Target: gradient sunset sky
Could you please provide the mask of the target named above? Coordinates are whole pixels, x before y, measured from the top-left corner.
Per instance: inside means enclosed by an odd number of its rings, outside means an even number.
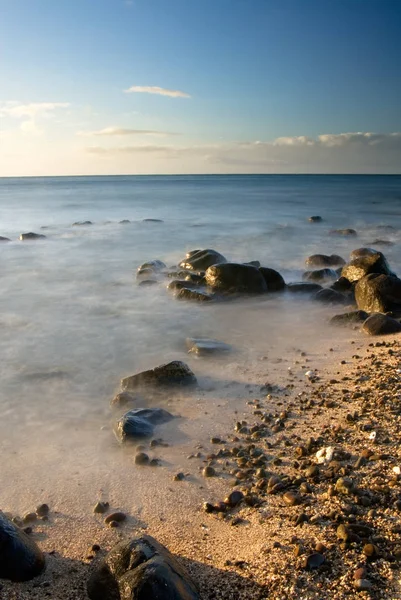
[[[0,176],[144,173],[401,173],[401,0],[33,0],[0,0]]]

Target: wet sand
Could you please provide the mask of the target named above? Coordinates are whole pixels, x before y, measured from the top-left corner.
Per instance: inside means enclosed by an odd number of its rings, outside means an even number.
[[[258,356],[226,367],[226,379],[216,376],[221,367],[199,360],[200,387],[189,395],[169,395],[162,406],[183,417],[160,428],[156,434],[171,445],[150,450],[150,455],[162,459],[160,468],[140,467],[133,463],[134,450],[120,448],[111,438],[110,428],[104,425],[104,412],[86,424],[88,438],[93,436],[94,444],[83,443],[82,426],[71,421],[64,423],[64,435],[68,434],[68,442],[53,443],[51,453],[45,439],[29,439],[2,468],[3,480],[10,483],[0,490],[0,508],[21,516],[42,502],[50,504],[49,522],[34,522],[32,535],[46,554],[47,568],[42,576],[26,584],[1,583],[0,599],[87,600],[85,585],[92,566],[117,542],[145,532],[155,537],[181,559],[198,583],[203,600],[268,598],[339,599],[356,596],[393,600],[401,597],[399,562],[401,555],[400,511],[396,503],[400,498],[400,477],[392,469],[401,465],[399,396],[401,392],[401,376],[397,371],[401,362],[400,337],[386,337],[385,346],[371,347],[372,341],[348,330],[347,336],[324,348],[309,339],[280,355]],[[268,475],[280,477],[284,487],[272,494],[267,486],[257,489],[254,472],[235,486],[256,498],[255,507],[243,503],[229,512],[205,514],[202,503],[225,499],[238,466],[232,447],[249,449],[249,443],[264,450]],[[99,499],[110,502],[110,511],[123,510],[129,519],[116,530],[104,525],[104,515],[93,515],[93,506]],[[337,532],[340,524],[350,525],[364,521],[370,536],[340,543]],[[318,476],[305,477],[306,468],[316,463],[316,451],[329,446],[334,448],[336,465],[320,465]],[[248,425],[261,424],[261,415],[270,415],[266,430],[261,437],[235,431],[235,422],[246,421]],[[324,561],[318,569],[306,570],[303,562],[315,553],[316,543]],[[367,570],[360,579],[372,584],[368,591],[356,591],[354,573],[363,564]],[[345,495],[334,488],[339,477],[347,477],[353,481],[353,492]],[[300,495],[300,504],[287,506],[283,495],[288,490]],[[214,467],[218,477],[203,478],[201,472],[207,463]],[[311,436],[318,442],[299,458],[297,448],[305,446]],[[365,557],[364,545],[373,543],[375,556]],[[304,373],[313,368],[319,377],[312,382]],[[364,450],[367,457],[356,469],[355,462]],[[299,480],[309,485],[308,491],[299,491]],[[178,471],[186,474],[183,481],[173,480]],[[212,437],[222,438],[223,444],[211,444]],[[100,553],[90,550],[94,543],[101,547]],[[188,458],[199,451],[201,458]],[[377,434],[374,440],[369,437],[374,430]]]

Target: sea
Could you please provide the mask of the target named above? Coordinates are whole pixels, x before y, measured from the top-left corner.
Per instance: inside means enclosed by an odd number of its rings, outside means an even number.
[[[65,479],[65,493],[73,473],[103,472],[101,465],[110,451],[119,463],[117,443],[112,433],[114,417],[109,405],[122,377],[174,360],[185,360],[194,370],[207,403],[202,405],[202,413],[211,413],[216,402],[226,407],[215,422],[216,430],[229,416],[229,394],[240,395],[277,375],[279,369],[292,369],[294,353],[304,350],[309,356],[307,368],[315,368],[321,355],[352,337],[357,340],[364,335],[356,330],[333,329],[328,320],[344,307],[323,306],[300,295],[277,294],[218,303],[195,304],[177,301],[166,288],[166,280],[149,287],[137,285],[136,272],[139,265],[156,258],[173,267],[192,249],[213,248],[233,262],[257,261],[280,272],[287,283],[301,281],[307,256],[317,253],[338,254],[347,260],[352,249],[365,246],[381,249],[395,272],[401,273],[401,176],[284,175],[129,176],[0,178],[0,234],[12,240],[1,244],[0,331],[0,448],[2,459],[2,483],[0,487],[0,508],[16,501],[16,493],[3,484],[15,477],[20,490],[57,489],[56,480]],[[195,441],[210,434],[192,397],[182,398],[179,407],[168,394],[164,401],[197,426],[170,432],[170,443],[177,442],[178,456],[181,441],[192,436]],[[188,355],[185,340],[189,337],[211,337],[232,345],[233,352],[221,358],[202,359]],[[47,236],[40,240],[19,242],[19,234],[32,231]],[[331,229],[354,228],[357,236],[331,235]],[[321,223],[312,223],[307,219],[314,214],[322,217]],[[19,506],[24,507],[24,494],[17,493]],[[91,225],[72,225],[89,220]]]

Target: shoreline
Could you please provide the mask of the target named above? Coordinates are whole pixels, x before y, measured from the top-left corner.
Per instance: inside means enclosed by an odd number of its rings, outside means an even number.
[[[299,353],[297,366],[279,363],[269,398],[255,383],[232,403],[243,409],[231,408],[229,395],[224,406],[224,429],[220,421],[214,432],[202,432],[203,439],[217,435],[226,442],[222,444],[201,443],[202,448],[193,447],[193,453],[202,452],[202,458],[185,458],[186,444],[166,449],[166,456],[181,456],[179,463],[169,462],[163,468],[135,467],[137,473],[146,474],[146,483],[134,494],[130,482],[118,481],[111,475],[108,485],[95,490],[82,490],[75,503],[54,496],[51,500],[49,522],[34,522],[32,536],[46,553],[47,569],[39,578],[24,584],[1,583],[0,598],[6,600],[37,600],[48,597],[54,600],[86,600],[85,586],[92,566],[118,541],[146,533],[152,535],[181,560],[200,587],[202,600],[268,598],[336,599],[357,596],[392,600],[401,597],[401,585],[398,566],[401,553],[399,518],[400,478],[392,469],[401,465],[401,450],[397,445],[400,429],[400,412],[397,407],[401,378],[397,372],[401,351],[397,336],[389,336],[384,342],[365,339],[350,340],[318,363]],[[239,470],[231,448],[250,445],[262,448],[266,458],[266,483],[256,489],[257,480],[253,474],[251,494],[258,500],[253,507],[244,503],[225,513],[204,513],[202,503],[223,500],[228,495],[233,472]],[[88,504],[89,497],[93,497],[92,506],[106,494],[112,510],[124,510],[129,518],[120,528],[110,529],[103,522],[104,516],[91,514]],[[272,413],[266,432],[259,440],[233,430],[237,420],[260,425],[260,416],[256,411]],[[318,474],[306,477],[306,469],[317,464],[316,451],[326,447],[334,447],[334,465],[320,464]],[[338,540],[338,526],[358,525],[362,520],[368,531],[350,540]],[[323,555],[323,563],[316,569],[306,570],[302,563],[315,553]],[[353,487],[345,493],[335,489],[338,478],[351,479]],[[199,470],[210,463],[219,476],[204,479]],[[269,494],[268,479],[277,476],[283,487]],[[312,382],[304,375],[308,368],[317,369],[319,379]],[[302,456],[303,448],[311,436],[318,442]],[[375,556],[366,557],[363,551],[365,544],[372,544]],[[244,479],[234,488],[246,491],[252,479]],[[355,589],[355,580],[371,584],[366,591]],[[294,505],[288,505],[284,499],[286,493],[297,495]],[[174,481],[174,472],[191,473],[181,481]],[[367,566],[359,580],[353,577],[362,564]],[[99,553],[90,552],[94,543],[102,547]],[[355,464],[363,452],[367,455],[356,469]],[[35,500],[47,502],[37,489]],[[277,418],[284,424],[274,432]],[[377,431],[376,439],[370,440],[371,431]],[[224,447],[223,456],[212,458]],[[160,488],[155,497],[151,498],[154,488]],[[205,409],[201,402],[195,409]],[[25,506],[27,512],[35,507]]]

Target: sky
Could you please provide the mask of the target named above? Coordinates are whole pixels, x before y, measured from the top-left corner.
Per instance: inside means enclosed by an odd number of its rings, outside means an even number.
[[[0,176],[181,173],[401,173],[401,0],[32,0],[0,0]]]

